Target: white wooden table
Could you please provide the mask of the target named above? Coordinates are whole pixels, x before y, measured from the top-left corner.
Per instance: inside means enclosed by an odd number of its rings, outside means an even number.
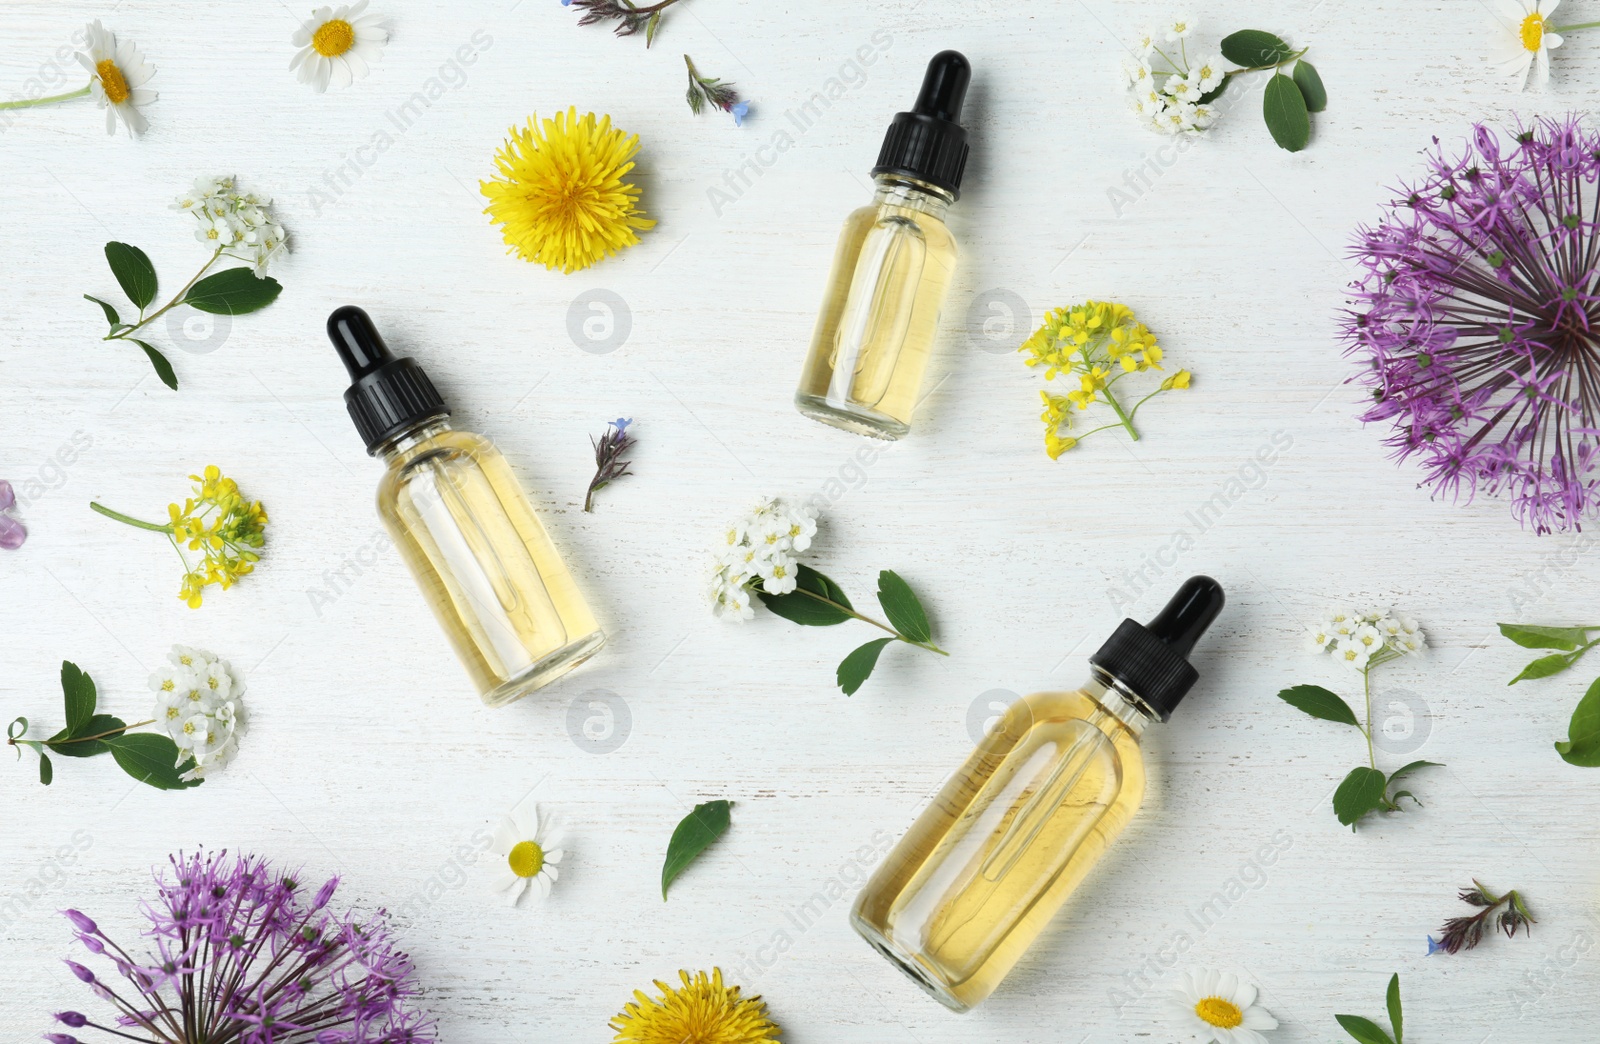
[[[179,848],[228,846],[345,877],[347,897],[394,910],[450,1044],[597,1040],[635,987],[713,964],[758,993],[795,1043],[1169,1041],[1160,998],[1186,967],[1234,968],[1255,979],[1287,1042],[1342,1040],[1333,1012],[1380,1015],[1387,976],[1400,971],[1415,1041],[1593,1041],[1599,776],[1563,764],[1550,749],[1592,673],[1506,689],[1527,655],[1493,633],[1499,619],[1575,623],[1595,617],[1592,542],[1520,532],[1503,503],[1435,503],[1354,419],[1360,397],[1334,339],[1349,237],[1434,136],[1459,139],[1474,121],[1593,105],[1600,38],[1570,37],[1547,95],[1514,95],[1484,65],[1493,40],[1485,9],[1470,0],[1218,0],[1199,6],[1205,39],[1256,26],[1310,45],[1333,99],[1305,153],[1280,153],[1246,95],[1214,132],[1171,164],[1121,107],[1115,41],[1170,11],[1164,3],[693,0],[672,11],[654,49],[589,28],[554,0],[383,1],[395,33],[370,79],[318,97],[286,71],[299,6],[235,2],[6,0],[0,11],[0,94],[9,97],[88,18],[135,39],[159,70],[145,139],[107,138],[89,101],[26,112],[0,138],[0,473],[25,493],[26,547],[0,556],[0,712],[60,723],[59,661],[86,668],[114,714],[146,709],[145,676],[173,641],[209,647],[247,671],[253,728],[235,766],[199,790],[171,795],[133,784],[107,760],[60,763],[51,789],[36,784],[32,755],[0,772],[0,1034],[34,1041],[54,1009],[95,1003],[62,968],[70,904],[129,934],[152,866]],[[925,997],[852,935],[845,898],[804,909],[816,892],[853,894],[868,865],[970,748],[969,720],[1009,694],[1079,683],[1087,656],[1125,614],[1148,618],[1186,574],[1217,576],[1231,603],[1197,655],[1204,679],[1169,726],[1148,733],[1155,778],[1145,812],[1060,922],[986,1006],[960,1019]],[[393,553],[376,549],[375,480],[340,398],[346,379],[321,331],[326,313],[344,302],[369,308],[395,349],[421,359],[465,426],[492,434],[521,473],[612,639],[591,666],[508,710],[483,709]],[[916,431],[861,467],[862,441],[803,420],[789,404],[839,222],[862,201],[886,120],[912,101],[926,58],[952,46],[972,59],[971,164],[953,226],[966,251]],[[811,562],[868,603],[877,569],[896,568],[925,596],[949,660],[894,650],[853,699],[831,686],[833,667],[862,630],[802,630],[764,613],[742,629],[714,622],[702,602],[705,561],[721,527],[760,494],[832,498]],[[102,317],[80,294],[115,295],[100,249],[111,238],[146,248],[170,288],[203,258],[169,200],[199,174],[232,173],[275,198],[293,239],[280,301],[214,340],[199,321],[176,329],[181,393],[168,392],[131,347],[101,344]],[[506,257],[475,189],[508,125],[574,104],[642,136],[639,179],[658,228],[622,257],[566,278]],[[1139,444],[1105,434],[1055,463],[1042,453],[1038,388],[992,304],[1020,301],[1033,313],[1091,295],[1131,303],[1196,384],[1146,410]],[[1392,603],[1425,624],[1431,655],[1381,671],[1379,704],[1396,746],[1448,765],[1415,779],[1427,807],[1348,832],[1327,807],[1332,786],[1361,759],[1360,738],[1292,711],[1273,694],[1300,681],[1356,692],[1354,677],[1302,651],[1301,627],[1332,601]],[[163,542],[91,514],[90,499],[157,516],[205,463],[219,464],[271,510],[270,551],[255,577],[190,612]],[[567,821],[568,860],[550,902],[509,911],[485,892],[481,830],[528,793]],[[1525,890],[1540,920],[1533,937],[1425,959],[1426,935],[1462,909],[1453,892],[1472,878]],[[735,799],[734,829],[660,900],[658,866],[673,825],[698,800]],[[582,514],[591,436],[617,415],[637,420],[636,472]],[[752,120],[689,116],[683,101],[682,51],[755,101]],[[465,44],[477,58],[402,132],[388,118]],[[1179,557],[1168,550],[1190,513],[1238,476],[1250,487]],[[616,346],[582,301],[594,291],[625,303],[630,328]],[[1160,177],[1118,214],[1109,191],[1147,160]],[[843,90],[804,132],[785,116],[838,77]],[[1276,437],[1287,445],[1260,474],[1243,467]],[[1595,0],[1571,0],[1572,19],[1600,18]],[[731,202],[725,173],[754,160]]]

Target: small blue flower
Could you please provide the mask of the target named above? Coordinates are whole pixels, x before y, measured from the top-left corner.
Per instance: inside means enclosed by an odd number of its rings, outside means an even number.
[[[1427,952],[1430,956],[1435,953],[1444,950],[1444,947],[1437,942],[1432,936],[1428,936],[1428,950]]]
[[[561,0],[563,6],[570,6],[572,0]]]
[[[618,435],[624,434],[627,428],[632,422],[632,418],[619,418],[609,422]]]
[[[736,126],[742,126],[744,119],[750,112],[750,103],[746,101],[740,101],[732,106],[730,111],[734,119]]]

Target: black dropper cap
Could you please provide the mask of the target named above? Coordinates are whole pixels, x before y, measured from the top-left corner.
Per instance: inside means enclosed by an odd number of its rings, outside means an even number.
[[[343,395],[351,418],[371,456],[379,446],[425,420],[447,416],[450,411],[420,365],[410,358],[394,359],[366,312],[359,307],[346,305],[333,311],[327,320],[327,332],[353,382]]]
[[[898,112],[888,130],[873,175],[888,173],[905,175],[947,190],[957,199],[969,150],[965,130],[959,122],[971,75],[970,63],[962,54],[952,49],[935,54],[929,63],[922,86],[912,112]]]
[[[1089,662],[1112,676],[1143,701],[1149,711],[1164,722],[1198,679],[1198,672],[1186,659],[1196,642],[1216,618],[1226,603],[1224,593],[1218,581],[1206,576],[1195,576],[1186,581],[1165,607],[1147,626],[1127,618],[1091,658]]]

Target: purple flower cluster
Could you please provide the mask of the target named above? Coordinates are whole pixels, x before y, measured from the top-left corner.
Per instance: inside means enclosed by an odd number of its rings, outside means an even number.
[[[169,1044],[233,1041],[239,1044],[434,1044],[436,1037],[432,1020],[414,1008],[419,992],[408,955],[396,950],[381,915],[367,924],[326,910],[339,879],[328,880],[307,903],[298,882],[256,857],[219,854],[172,857],[170,870],[157,875],[158,900],[143,905],[155,951],[137,960],[100,930],[95,921],[75,910],[65,911],[85,949],[112,962],[128,985],[115,989],[81,964],[67,960],[69,970],[116,1010],[107,1025],[72,1010],[54,1016],[67,1028],[90,1028],[115,1038]],[[45,1034],[50,1044],[82,1044],[70,1033]]]
[[[1459,155],[1447,154],[1435,138],[1426,176],[1386,206],[1380,223],[1358,230],[1354,256],[1362,270],[1344,326],[1347,350],[1370,363],[1359,379],[1372,389],[1373,402],[1361,419],[1394,424],[1387,441],[1399,459],[1419,458],[1433,492],[1454,497],[1507,493],[1518,520],[1540,533],[1577,528],[1600,504],[1595,468],[1600,421],[1600,138],[1571,118],[1538,120],[1508,137],[1481,123]]]

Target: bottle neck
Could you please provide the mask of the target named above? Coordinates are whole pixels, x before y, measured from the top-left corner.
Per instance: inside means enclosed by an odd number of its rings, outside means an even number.
[[[1120,722],[1137,738],[1141,736],[1146,726],[1159,718],[1146,704],[1144,700],[1117,679],[1097,666],[1092,666],[1092,677],[1084,689],[1099,705]]]
[[[944,220],[949,206],[954,200],[954,196],[946,190],[925,182],[901,174],[883,173],[875,176],[876,189],[874,203],[881,206],[891,206],[913,210]]]
[[[433,417],[425,420],[403,431],[376,447],[372,453],[391,465],[405,460],[418,448],[436,436],[453,429],[446,417]]]

